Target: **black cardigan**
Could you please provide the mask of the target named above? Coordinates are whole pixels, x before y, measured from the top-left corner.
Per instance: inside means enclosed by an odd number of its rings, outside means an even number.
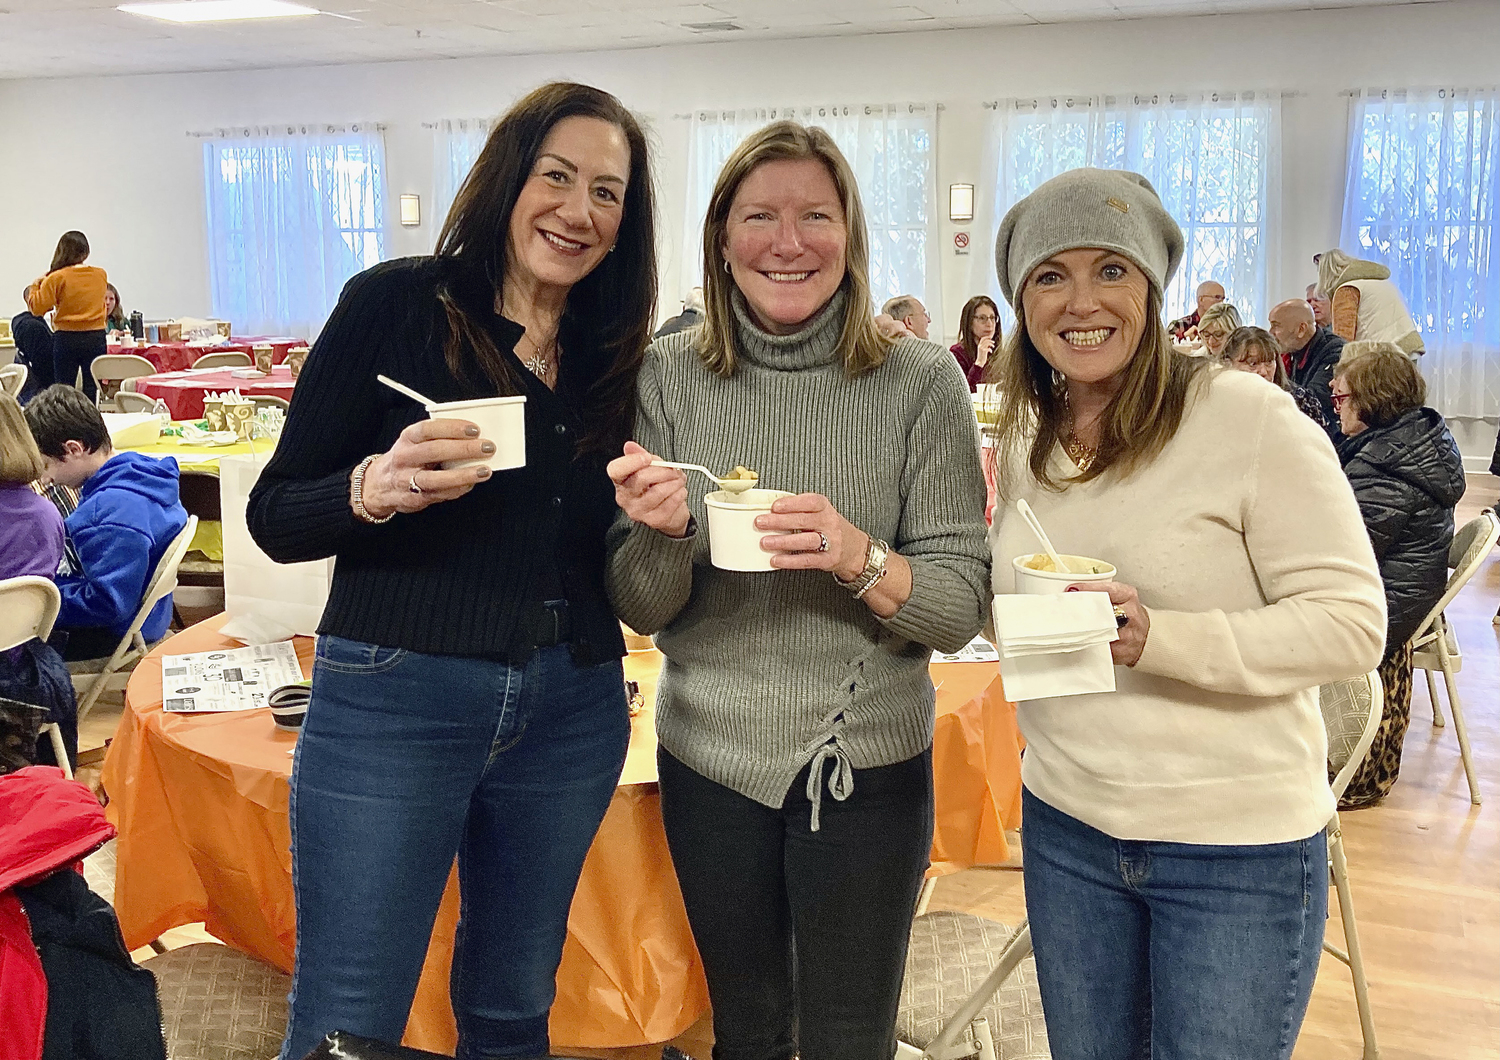
[[[350,474],[362,458],[388,450],[404,428],[427,415],[418,404],[377,383],[381,373],[442,402],[494,396],[494,389],[468,387],[447,369],[442,350],[447,325],[436,291],[445,277],[462,305],[485,323],[500,349],[511,352],[524,329],[493,312],[493,290],[482,278],[460,274],[451,260],[408,258],[381,264],[351,279],[304,365],[280,442],[249,498],[248,527],[260,547],[278,563],[336,557],[334,578],[318,632],[419,652],[496,658],[521,665],[534,650],[542,600],[562,584],[572,621],[572,656],[582,666],[623,656],[624,642],[604,589],[604,536],[617,511],[604,455],[575,456],[583,421],[581,396],[606,367],[583,323],[565,318],[557,393],[525,370],[526,466],[498,472],[463,497],[374,526],[356,519],[349,506]]]

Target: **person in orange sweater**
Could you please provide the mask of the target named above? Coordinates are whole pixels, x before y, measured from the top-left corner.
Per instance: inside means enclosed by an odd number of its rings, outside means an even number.
[[[105,270],[84,264],[91,251],[86,236],[77,230],[65,232],[60,238],[48,273],[26,289],[25,298],[31,312],[39,316],[54,310],[53,329],[53,358],[56,381],[71,385],[81,369],[84,393],[92,400],[96,400],[96,384],[90,370],[93,359],[106,352],[105,299],[108,282]]]

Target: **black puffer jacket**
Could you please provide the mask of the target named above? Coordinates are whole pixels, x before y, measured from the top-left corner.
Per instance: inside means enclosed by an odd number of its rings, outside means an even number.
[[[1338,453],[1360,506],[1384,580],[1388,609],[1387,651],[1410,638],[1443,591],[1448,575],[1447,557],[1454,531],[1453,507],[1464,493],[1465,483],[1461,455],[1441,415],[1426,407],[1410,410],[1388,426],[1370,428],[1341,442]]]

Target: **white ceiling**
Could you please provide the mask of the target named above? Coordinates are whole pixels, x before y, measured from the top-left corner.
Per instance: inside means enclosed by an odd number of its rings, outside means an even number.
[[[644,47],[717,41],[829,36],[1223,13],[1268,12],[1388,5],[1439,0],[708,0],[698,3],[663,0],[300,0],[325,12],[309,18],[205,25],[177,25],[121,13],[108,0],[0,0],[0,78],[69,77],[88,75],[259,68]]]

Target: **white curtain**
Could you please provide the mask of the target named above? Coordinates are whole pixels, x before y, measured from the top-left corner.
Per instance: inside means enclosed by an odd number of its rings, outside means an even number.
[[[478,157],[489,135],[493,122],[484,118],[446,119],[428,124],[434,133],[432,222],[430,227],[434,244],[458,190]]]
[[[936,104],[903,103],[752,108],[734,111],[700,111],[691,116],[688,190],[684,228],[684,273],[697,276],[701,271],[703,223],[715,180],[730,154],[746,136],[773,121],[786,119],[825,128],[844,153],[856,177],[869,234],[871,286],[876,307],[895,294],[913,294],[922,300],[932,318],[931,335],[942,337],[935,154]]]
[[[1465,418],[1500,417],[1500,273],[1493,269],[1500,239],[1500,89],[1425,91],[1376,90],[1357,94],[1351,102],[1351,134],[1341,244],[1346,252],[1388,265],[1427,344],[1421,364],[1429,385],[1429,403],[1447,416]]]
[[[977,289],[989,289],[999,301],[992,260],[993,236],[1006,210],[1047,179],[1072,168],[1089,167],[1129,170],[1146,175],[1183,231],[1186,252],[1178,272],[1166,291],[1164,311],[1169,319],[1191,311],[1195,286],[1206,280],[1219,281],[1247,322],[1262,322],[1277,294],[1280,128],[1280,95],[1248,92],[1002,100],[996,105],[988,139],[995,196],[986,225],[991,238],[974,260],[984,275],[972,277]]]
[[[315,336],[331,311],[347,279],[381,260],[383,253],[384,146],[381,129],[376,125],[316,126],[228,129],[205,140],[204,156],[211,283],[215,315],[231,322],[237,333]]]

